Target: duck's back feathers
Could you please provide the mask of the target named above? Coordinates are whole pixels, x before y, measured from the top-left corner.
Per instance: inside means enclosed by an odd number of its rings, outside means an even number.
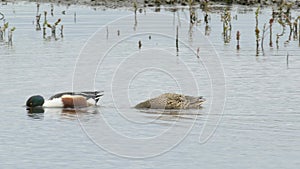
[[[101,97],[102,95],[103,97],[103,91],[88,91],[84,92],[65,92],[56,94],[50,97],[49,100],[52,100],[56,98],[60,98],[64,96],[64,95],[75,96],[73,95],[82,96],[86,98],[86,100],[90,100],[90,99],[94,100],[95,104],[97,104],[97,103]]]

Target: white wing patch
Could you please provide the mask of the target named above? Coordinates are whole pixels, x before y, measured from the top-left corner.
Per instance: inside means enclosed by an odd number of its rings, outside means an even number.
[[[91,106],[96,104],[95,100],[91,98],[87,100],[88,105]]]

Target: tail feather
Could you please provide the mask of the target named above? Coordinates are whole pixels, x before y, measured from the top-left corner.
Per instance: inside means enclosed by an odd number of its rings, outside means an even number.
[[[96,91],[90,92],[92,91],[89,91],[85,92],[81,92],[77,94],[82,95],[88,98],[93,98],[94,99],[96,104],[97,104],[97,103],[102,96],[104,95],[103,91]]]

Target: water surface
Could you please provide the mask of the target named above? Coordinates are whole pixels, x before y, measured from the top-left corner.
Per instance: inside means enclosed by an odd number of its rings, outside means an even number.
[[[138,35],[127,38],[109,52],[95,76],[95,88],[105,91],[105,97],[101,100],[100,107],[82,110],[76,114],[72,110],[46,109],[42,114],[28,114],[23,105],[28,97],[35,94],[41,94],[47,98],[58,92],[72,90],[74,70],[77,58],[83,46],[94,33],[105,25],[114,20],[127,15],[132,15],[132,21],[122,27],[117,28],[109,27],[109,38],[118,38],[117,29],[122,34],[127,31],[134,31],[135,22],[133,12],[128,9],[103,10],[82,6],[54,6],[54,17],[48,16],[49,23],[53,23],[60,17],[64,26],[64,38],[44,40],[41,31],[36,31],[33,22],[35,20],[36,4],[25,3],[2,5],[0,9],[5,16],[10,25],[17,28],[13,35],[13,46],[9,46],[4,42],[0,42],[0,61],[1,93],[0,164],[0,168],[85,168],[232,168],[298,168],[300,151],[300,124],[299,107],[300,94],[299,85],[300,81],[299,74],[300,65],[299,52],[299,45],[297,40],[284,44],[289,35],[281,37],[278,49],[274,43],[274,47],[270,48],[266,37],[264,53],[259,49],[257,56],[255,41],[255,8],[244,13],[240,12],[241,6],[232,7],[232,15],[237,15],[237,20],[232,20],[232,35],[230,44],[224,44],[222,33],[222,25],[220,13],[209,13],[211,33],[207,37],[213,45],[223,66],[226,83],[226,104],[223,112],[209,112],[212,98],[211,80],[204,66],[192,51],[181,43],[177,54],[174,39],[153,34],[150,41],[148,35]],[[195,95],[199,93],[208,99],[200,111],[192,110],[180,112],[173,111],[164,113],[160,110],[137,110],[130,107],[139,102],[163,92],[176,92],[181,91],[170,75],[158,70],[146,71],[138,75],[131,84],[122,85],[122,77],[117,78],[117,90],[111,91],[111,79],[120,64],[129,59],[123,68],[136,67],[152,60],[148,53],[160,47],[166,52],[161,62],[166,61],[173,75],[186,84],[186,77],[182,70],[187,65],[194,73],[199,89],[188,94]],[[99,147],[91,138],[103,138],[100,126],[101,119],[105,119],[114,130],[128,137],[137,138],[147,138],[154,137],[173,127],[179,131],[193,127],[184,139],[168,151],[157,156],[143,159],[124,158]],[[204,125],[212,125],[207,118],[222,118],[213,135],[207,142],[200,144],[199,137]],[[164,27],[163,17],[152,23],[161,21],[162,25],[143,25],[142,19],[152,11],[148,8],[146,13],[138,13],[137,31],[148,27],[154,32],[160,32]],[[259,26],[261,30],[264,23],[268,23],[271,15],[271,8],[265,8],[259,16]],[[205,35],[198,35],[196,30],[189,40],[189,44],[193,50],[197,49],[195,42]],[[235,34],[238,29],[241,33],[240,50],[236,50]],[[141,151],[139,146],[128,143],[125,147],[134,153]],[[188,17],[188,10],[180,10],[177,15],[184,19]],[[50,4],[41,4],[41,11],[50,11]],[[282,32],[278,24],[273,27],[273,34]],[[180,31],[186,31],[189,25],[182,21]],[[196,28],[205,33],[205,25],[203,21]],[[200,46],[200,54],[211,46],[208,42],[206,46]],[[119,98],[124,90],[130,97]],[[129,60],[131,58],[144,56],[146,60],[140,59]],[[173,16],[173,13],[161,10],[161,13]],[[138,40],[142,41],[142,50],[138,49]],[[180,37],[190,37],[187,30],[185,35],[181,33]],[[170,26],[176,35],[176,24]],[[112,94],[117,94],[118,100],[112,100]],[[300,11],[293,11],[293,16],[298,16]],[[199,10],[199,17],[203,18],[203,13]],[[288,53],[289,64],[285,61]],[[77,17],[74,23],[74,16],[75,11]],[[120,66],[123,73],[127,71]],[[61,14],[65,9],[66,15]],[[128,30],[128,24],[132,29]]]

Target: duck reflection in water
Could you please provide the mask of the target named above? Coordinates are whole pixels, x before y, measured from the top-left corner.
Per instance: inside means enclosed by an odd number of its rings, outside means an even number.
[[[139,109],[139,112],[143,113],[147,115],[146,117],[152,119],[160,120],[163,121],[174,122],[182,120],[194,120],[199,117],[203,116],[204,112],[204,110],[199,110],[201,109],[195,110],[183,110],[185,109],[177,110],[158,109],[154,110],[155,109]]]
[[[34,107],[30,108],[26,108],[28,117],[31,117],[32,119],[43,120],[46,118],[53,119],[59,119],[64,118],[62,119],[76,120],[85,116],[87,116],[100,113],[99,112],[98,107],[82,108],[77,109],[75,108],[51,108],[37,107]]]
[[[40,120],[44,119],[44,108],[42,107],[33,107],[31,108],[26,108],[27,111],[27,115],[32,118],[35,119],[40,119]]]

